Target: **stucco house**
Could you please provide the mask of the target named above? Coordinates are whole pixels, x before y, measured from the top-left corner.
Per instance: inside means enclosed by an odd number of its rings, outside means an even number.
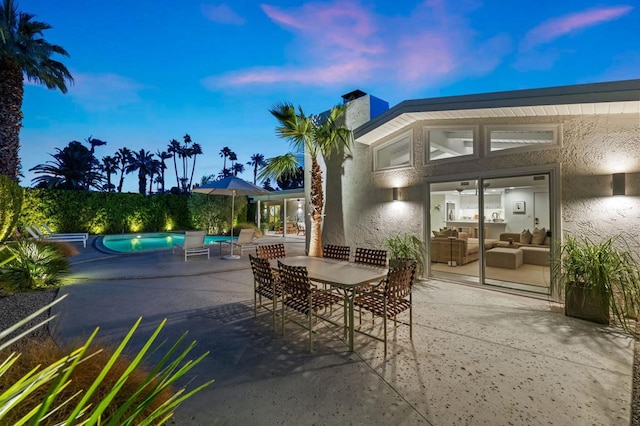
[[[350,155],[325,164],[326,201],[323,242],[356,246],[382,247],[384,238],[399,233],[417,234],[427,242],[429,256],[427,276],[545,297],[551,280],[549,261],[563,235],[587,236],[596,240],[623,232],[640,241],[640,80],[622,81],[404,101],[388,109],[383,101],[358,90],[342,97],[347,105],[346,124],[353,130],[354,142]]]

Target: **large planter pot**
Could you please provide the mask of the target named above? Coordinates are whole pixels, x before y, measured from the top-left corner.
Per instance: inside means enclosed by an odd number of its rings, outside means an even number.
[[[595,289],[573,284],[567,284],[565,298],[565,315],[605,325],[609,325],[610,318],[609,299],[608,295],[603,295]]]

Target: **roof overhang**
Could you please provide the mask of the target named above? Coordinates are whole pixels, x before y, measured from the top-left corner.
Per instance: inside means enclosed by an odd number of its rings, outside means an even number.
[[[283,190],[273,191],[269,194],[261,195],[253,195],[249,197],[255,200],[259,200],[262,202],[281,202],[288,199],[305,199],[304,188],[295,188],[297,189]]]
[[[418,121],[427,120],[524,117],[609,114],[640,114],[640,79],[622,81],[503,92],[412,100],[404,101],[354,130],[354,141],[369,145]]]

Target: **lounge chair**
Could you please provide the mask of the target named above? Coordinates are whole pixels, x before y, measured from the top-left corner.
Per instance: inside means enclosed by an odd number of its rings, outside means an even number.
[[[47,235],[43,234],[41,230],[36,226],[31,227],[27,226],[25,228],[30,235],[35,239],[51,241],[66,242],[82,242],[85,249],[88,238],[88,234],[61,234]]]
[[[206,253],[208,260],[210,257],[210,249],[205,244],[205,231],[185,231],[184,244],[174,244],[172,252],[175,253],[175,248],[183,249],[186,263],[188,256],[199,255],[205,255]]]
[[[57,233],[52,230],[51,229],[46,223],[42,223],[40,228],[38,228],[35,224],[33,228],[40,231],[40,233],[46,236],[83,236],[88,239],[88,233]]]
[[[226,241],[219,241],[220,247],[220,253],[222,253],[222,245],[229,245],[233,254],[235,248],[240,248],[240,255],[242,255],[245,250],[253,249],[257,248],[257,244],[254,242],[255,230],[252,228],[248,229],[241,229],[236,240],[232,241],[224,240]]]

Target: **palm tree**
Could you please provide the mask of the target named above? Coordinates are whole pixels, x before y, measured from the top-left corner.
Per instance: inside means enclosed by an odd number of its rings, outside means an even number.
[[[167,167],[165,161],[166,160],[172,158],[173,156],[172,154],[166,151],[161,151],[157,150],[156,154],[160,159],[161,164],[160,169],[160,174],[158,178],[158,182],[161,186],[161,192],[164,193],[165,191],[165,171]]]
[[[95,165],[96,160],[90,152],[88,148],[78,141],[72,141],[63,149],[56,148],[57,153],[50,155],[55,159],[44,164],[38,164],[29,170],[38,175],[32,181],[33,184],[50,188],[76,190],[88,190],[91,186],[100,190],[103,179],[102,175],[97,171]]]
[[[167,151],[168,153],[172,154],[173,159],[177,185],[178,190],[181,188],[180,181],[178,173],[177,164],[177,158],[180,154],[182,148],[180,144],[176,139],[172,139],[169,143]]]
[[[322,256],[322,250],[321,227],[323,219],[324,197],[322,186],[322,171],[318,162],[318,155],[328,160],[334,152],[340,152],[344,149],[349,150],[351,138],[350,130],[338,122],[342,117],[345,111],[345,105],[340,105],[335,107],[321,117],[314,115],[307,116],[299,106],[297,111],[291,103],[283,103],[275,106],[270,112],[277,120],[279,124],[275,129],[278,136],[288,140],[293,151],[297,153],[308,152],[311,158],[310,209],[311,228],[309,252],[309,256]],[[286,174],[294,176],[299,163],[290,159],[293,154],[272,158],[261,172],[259,177],[279,177]]]
[[[94,160],[94,167],[95,171],[101,171],[101,163],[95,157],[95,150],[96,146],[103,146],[107,144],[107,142],[89,136],[85,141],[90,145],[90,153]],[[89,191],[89,187],[94,183],[89,180],[87,180],[85,184],[85,189]]]
[[[239,174],[243,173],[245,168],[243,164],[239,163],[234,163],[232,166],[233,176],[237,176]]]
[[[223,170],[226,169],[226,161],[229,156],[232,152],[229,147],[224,147],[219,153],[220,157],[224,158],[223,169]]]
[[[116,187],[111,182],[111,176],[116,173],[119,168],[118,161],[116,157],[110,156],[106,156],[102,158],[102,169],[106,174],[106,179],[107,183],[106,186],[107,192],[111,192]]]
[[[126,171],[129,164],[133,158],[133,154],[131,150],[125,147],[123,147],[116,152],[115,157],[118,163],[118,167],[121,172],[119,183],[117,190],[120,194],[122,192],[124,177],[125,173],[129,173]]]
[[[253,166],[253,184],[255,185],[257,184],[257,180],[258,170],[259,168],[265,165],[265,159],[264,155],[258,153],[251,155],[251,161],[246,163],[248,164],[247,165]]]
[[[150,173],[153,166],[153,153],[145,151],[143,148],[139,152],[135,152],[132,161],[128,164],[126,172],[129,173],[133,172],[137,170],[138,174],[139,194],[146,194],[146,189],[147,177]]]
[[[189,188],[193,187],[192,186],[193,179],[195,168],[197,156],[202,154],[203,152],[200,144],[194,142],[190,150],[190,156],[193,157],[193,161],[192,166],[191,175],[189,183]]]
[[[42,36],[44,31],[51,28],[49,24],[33,20],[34,15],[23,12],[18,12],[17,7],[13,0],[3,0],[0,10],[0,173],[17,180],[19,169],[19,133],[23,116],[22,109],[24,90],[24,76],[27,80],[46,85],[50,89],[58,89],[63,93],[67,92],[66,82],[73,82],[73,78],[65,66],[51,57],[55,54],[69,56],[62,47],[47,42]]]
[[[153,189],[154,177],[155,176],[160,174],[160,171],[163,165],[160,161],[156,159],[152,159],[149,165],[148,176],[149,174],[149,194],[151,194]]]

